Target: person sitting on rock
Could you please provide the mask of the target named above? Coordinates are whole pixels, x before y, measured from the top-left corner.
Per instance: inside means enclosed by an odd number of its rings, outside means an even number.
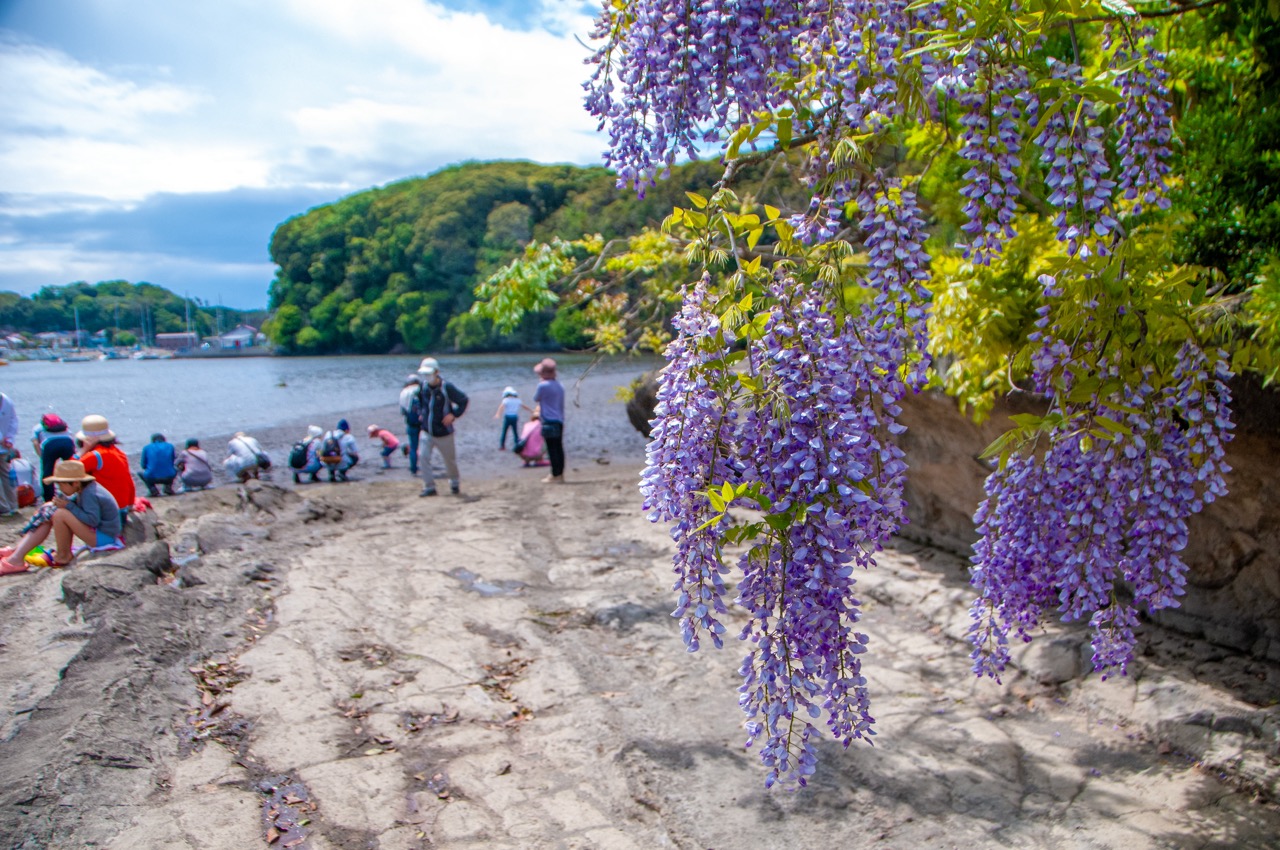
[[[165,495],[174,495],[173,482],[177,475],[176,464],[176,451],[173,445],[167,442],[163,434],[158,433],[151,435],[151,441],[142,451],[142,470],[140,477],[147,488],[148,495],[153,498],[161,495],[158,486],[162,487]]]
[[[178,457],[175,464],[180,473],[181,482],[184,490],[191,490],[204,489],[212,484],[213,478],[211,463],[206,452],[201,449],[199,442],[196,438],[190,438],[186,441],[184,450]]]
[[[39,441],[40,451],[41,481],[53,474],[54,467],[59,460],[73,459],[76,454],[76,441],[68,431],[68,425],[61,417],[53,413],[43,414],[41,425],[42,435]],[[50,501],[54,495],[56,487],[52,484],[42,484],[43,494],[43,501]]]
[[[134,481],[127,457],[117,444],[116,436],[110,428],[107,418],[99,415],[88,415],[82,421],[81,431],[76,434],[76,442],[79,449],[79,459],[84,465],[86,472],[94,477],[98,484],[107,489],[120,507],[122,524],[134,503],[136,496]]]
[[[55,542],[54,553],[31,559],[39,566],[65,567],[73,560],[72,545],[76,537],[90,548],[123,548],[121,513],[116,501],[109,491],[87,472],[83,463],[77,460],[65,460],[57,463],[53,474],[45,482],[55,484],[57,490],[53,499],[41,508],[22,530],[22,537],[15,547],[0,550],[0,576],[26,572],[30,565],[28,555],[53,532]]]

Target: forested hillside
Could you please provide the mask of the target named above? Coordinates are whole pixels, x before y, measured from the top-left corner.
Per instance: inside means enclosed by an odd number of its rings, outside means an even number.
[[[136,283],[118,280],[92,284],[81,282],[58,286],[46,286],[28,298],[12,292],[0,292],[0,329],[29,335],[49,331],[73,331],[78,317],[80,329],[89,334],[105,329],[115,344],[131,345],[142,337],[152,338],[155,333],[185,332],[189,312],[192,331],[204,335],[214,334],[219,325],[226,331],[240,322],[258,327],[266,316],[263,311],[243,311],[209,305],[197,299],[188,300],[163,287],[144,282]]]
[[[552,312],[529,315],[512,334],[498,335],[488,320],[469,314],[475,284],[522,253],[525,244],[597,234],[609,239],[658,224],[689,191],[707,191],[723,170],[716,163],[694,163],[676,168],[672,177],[641,198],[615,189],[615,177],[604,169],[540,165],[523,162],[465,163],[430,175],[358,193],[285,221],[271,239],[271,257],[279,268],[270,290],[270,308],[274,314],[266,329],[274,343],[287,353],[422,351],[441,349],[473,350],[547,345]]]

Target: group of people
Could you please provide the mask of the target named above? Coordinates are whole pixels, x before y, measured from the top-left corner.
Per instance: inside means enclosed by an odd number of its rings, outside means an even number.
[[[460,481],[454,439],[454,424],[467,410],[469,399],[464,392],[443,377],[437,359],[428,357],[422,361],[417,372],[407,377],[399,399],[407,435],[411,474],[422,474],[424,485],[420,495],[427,498],[437,494],[432,463],[432,454],[439,454],[453,494],[460,493]],[[515,450],[528,466],[538,463],[545,452],[551,466],[550,475],[542,480],[547,483],[562,483],[565,460],[563,446],[564,409],[564,389],[557,379],[556,360],[544,358],[533,369],[540,380],[533,394],[534,407],[525,406],[514,387],[506,387],[494,417],[503,419],[498,448],[505,451],[507,433],[511,432]],[[521,410],[530,411],[531,421],[520,430],[519,417]],[[385,435],[392,437],[385,429],[379,429]],[[383,438],[385,453],[387,441]]]
[[[83,417],[80,430],[72,435],[69,424],[55,412],[44,413],[32,430],[31,443],[38,465],[23,458],[17,444],[19,425],[16,407],[8,396],[0,392],[0,516],[15,516],[21,507],[35,507],[35,511],[22,528],[16,545],[0,548],[0,575],[24,572],[32,565],[63,567],[77,554],[77,543],[90,550],[121,548],[126,517],[138,502],[133,470],[106,417],[94,414]],[[160,433],[153,434],[141,454],[141,469],[137,474],[151,497],[176,494],[175,482],[185,490],[205,489],[214,482],[212,463],[196,438],[188,439],[180,452]],[[254,475],[259,467],[239,462],[237,442],[243,442],[248,450],[257,449],[254,464],[270,463],[254,439],[240,433],[232,441],[225,464],[231,474]],[[52,536],[52,548],[45,543]]]
[[[55,413],[45,413],[32,433],[32,445],[39,459],[40,475],[37,481],[34,465],[22,460],[17,446],[18,416],[12,401],[0,392],[0,516],[14,516],[23,504],[37,506],[15,546],[0,548],[0,575],[25,571],[31,563],[62,567],[71,561],[75,540],[92,549],[123,547],[123,526],[137,496],[130,464],[106,418],[97,414],[84,417],[79,431],[72,435],[68,423]],[[452,494],[461,492],[455,441],[455,423],[468,410],[469,396],[442,376],[438,361],[428,356],[407,380],[399,398],[408,440],[404,444],[389,428],[368,425],[368,437],[378,444],[383,467],[388,469],[397,450],[408,455],[411,473],[423,477],[422,497],[437,496],[432,457],[440,456]],[[528,466],[542,463],[544,452],[551,469],[544,483],[564,482],[564,389],[557,379],[557,363],[546,357],[533,368],[539,379],[532,398],[534,407],[525,406],[514,387],[507,387],[494,417],[503,419],[498,448],[505,451],[508,431],[513,437],[513,448]],[[151,497],[176,494],[175,483],[185,490],[204,489],[214,482],[212,462],[195,437],[187,440],[181,452],[158,432],[142,450],[139,477]],[[323,470],[332,482],[348,480],[348,471],[360,461],[359,448],[345,418],[329,431],[311,425],[305,438],[294,445],[289,459],[295,483],[318,481]],[[271,458],[256,439],[240,431],[230,440],[223,466],[241,484],[272,468]],[[531,420],[521,429],[519,422],[521,410],[530,412]],[[47,553],[38,548],[52,535],[55,546]]]
[[[93,415],[83,418],[80,431],[71,437],[67,423],[55,414],[45,414],[33,434],[33,444],[41,459],[43,501],[22,529],[16,545],[0,548],[0,575],[24,572],[32,565],[59,567],[71,562],[77,540],[90,550],[122,548],[125,517],[135,502],[136,493],[128,459],[117,444],[116,436],[105,417]],[[0,446],[6,459],[0,472],[0,497],[6,501],[1,507],[8,516],[18,511],[17,490],[8,473],[10,461],[18,454],[14,444],[17,433],[17,416],[10,399],[0,393]],[[55,541],[52,550],[39,549],[51,535]]]

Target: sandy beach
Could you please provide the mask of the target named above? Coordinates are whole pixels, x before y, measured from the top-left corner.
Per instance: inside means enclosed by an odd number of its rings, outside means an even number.
[[[1082,636],[1058,629],[1026,649],[1004,685],[972,679],[964,643],[969,597],[962,558],[904,541],[862,578],[877,745],[823,746],[818,773],[807,790],[766,792],[756,755],[745,750],[736,696],[739,646],[686,654],[671,616],[670,539],[641,515],[636,487],[642,443],[601,390],[578,412],[567,485],[545,485],[497,454],[487,415],[465,439],[463,496],[423,499],[403,469],[344,485],[282,486],[278,479],[157,501],[144,542],[71,568],[6,578],[0,590],[0,846],[12,848],[280,848],[409,850],[413,848],[881,848],[988,847],[1265,848],[1280,834],[1277,669],[1151,627],[1145,631],[1143,653],[1128,678],[1104,682],[1081,671]]]

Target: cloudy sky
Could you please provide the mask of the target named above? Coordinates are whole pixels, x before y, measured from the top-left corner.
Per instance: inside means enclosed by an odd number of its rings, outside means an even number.
[[[115,279],[144,280],[212,302],[247,308],[264,306],[273,269],[266,249],[273,227],[288,216],[368,187],[427,173],[461,160],[515,158],[546,162],[598,163],[605,143],[582,107],[584,41],[596,3],[575,0],[104,0],[0,0],[0,289],[29,294],[44,285]]]

